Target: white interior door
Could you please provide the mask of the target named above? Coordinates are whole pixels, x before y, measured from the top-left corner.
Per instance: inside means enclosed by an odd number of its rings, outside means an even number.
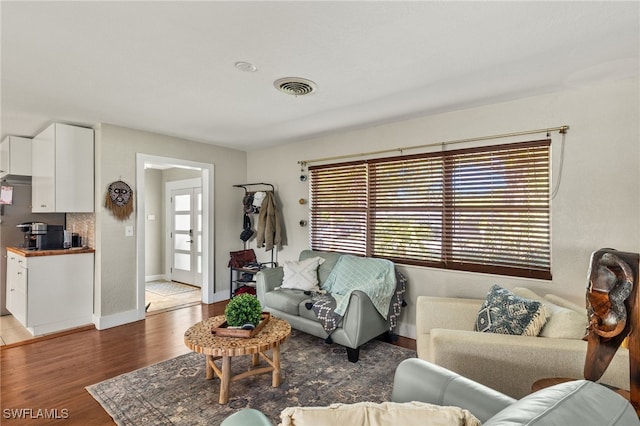
[[[171,270],[171,280],[198,286],[202,285],[202,196],[200,187],[187,188],[171,190],[171,257],[172,261]]]

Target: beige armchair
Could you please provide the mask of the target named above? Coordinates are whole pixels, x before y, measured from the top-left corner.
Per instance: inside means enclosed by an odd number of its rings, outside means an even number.
[[[588,343],[581,338],[585,334],[578,328],[573,336],[566,330],[556,330],[565,337],[536,337],[473,332],[476,316],[484,300],[476,299],[450,298],[419,296],[417,300],[416,337],[418,357],[446,368],[515,398],[521,398],[530,393],[533,383],[541,379],[553,377],[582,378]],[[600,382],[629,391],[629,350],[621,348],[616,354],[609,367]],[[556,306],[555,315],[570,314],[569,309],[584,317],[586,326],[586,310],[554,295],[541,296],[543,303]],[[554,316],[554,309],[548,309]]]

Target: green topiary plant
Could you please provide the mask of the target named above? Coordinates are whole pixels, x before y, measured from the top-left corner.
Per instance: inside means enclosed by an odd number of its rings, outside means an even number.
[[[256,325],[260,322],[262,310],[259,300],[253,295],[245,293],[235,296],[230,300],[225,309],[225,317],[229,326],[242,326],[246,324],[251,324]]]

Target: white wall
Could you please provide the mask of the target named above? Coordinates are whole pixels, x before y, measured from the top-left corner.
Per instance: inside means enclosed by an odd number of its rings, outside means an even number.
[[[247,182],[271,182],[276,186],[289,244],[278,253],[279,260],[296,259],[300,250],[308,248],[308,229],[298,224],[301,219],[308,219],[308,204],[299,205],[299,198],[308,199],[308,183],[299,181],[300,167],[297,161],[482,136],[566,125],[571,126],[566,138],[564,163],[560,190],[552,205],[552,281],[504,277],[484,274],[449,271],[420,267],[401,267],[410,280],[406,298],[408,304],[403,313],[400,326],[400,335],[415,337],[415,301],[418,295],[427,295],[483,298],[492,283],[509,287],[526,286],[543,294],[554,293],[583,305],[589,257],[592,252],[604,246],[634,252],[640,251],[640,122],[638,78],[614,82],[608,82],[595,86],[393,123],[247,153]],[[558,180],[561,139],[556,132],[552,137],[553,181]],[[260,260],[265,261],[267,254],[257,249]],[[523,138],[529,141],[544,135]]]
[[[163,224],[164,211],[163,198],[162,171],[157,169],[145,169],[145,214],[147,217],[145,219],[145,274],[149,280],[155,280],[164,275]],[[156,218],[152,220],[148,219],[151,216]]]
[[[233,184],[246,182],[246,153],[244,152],[157,134],[129,129],[102,123],[96,130],[96,297],[95,316],[103,328],[135,320],[131,313],[136,311],[136,237],[125,237],[124,226],[136,226],[137,205],[129,220],[117,221],[103,205],[106,189],[111,182],[121,179],[129,184],[136,195],[136,154],[138,153],[204,163],[214,164],[214,200],[215,210],[212,215],[213,219],[215,256],[214,287],[216,291],[228,289],[229,274],[227,268],[228,252],[237,249],[239,240],[241,201],[237,188],[232,188]]]

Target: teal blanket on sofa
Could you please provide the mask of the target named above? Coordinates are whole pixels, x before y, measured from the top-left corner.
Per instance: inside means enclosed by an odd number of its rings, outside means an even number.
[[[342,255],[321,287],[332,295],[336,301],[335,313],[342,316],[345,312],[350,299],[351,292],[355,290],[363,291],[370,299],[380,314],[387,320],[389,311],[389,305],[396,289],[396,281],[395,268],[393,262],[383,259],[358,257],[353,255]]]

